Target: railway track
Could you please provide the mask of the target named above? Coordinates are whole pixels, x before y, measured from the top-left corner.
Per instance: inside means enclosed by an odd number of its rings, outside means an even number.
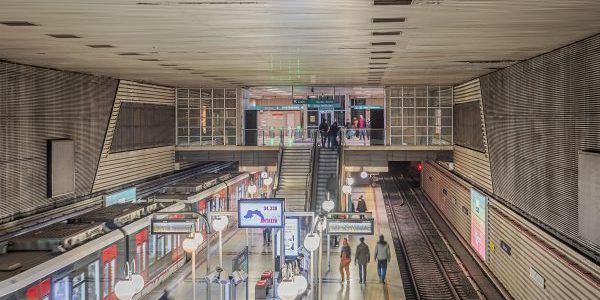
[[[441,238],[439,233],[424,209],[409,183],[412,179],[400,173],[398,177],[387,175],[383,178],[383,191],[386,207],[402,277],[406,299],[480,299],[479,295],[466,276]]]

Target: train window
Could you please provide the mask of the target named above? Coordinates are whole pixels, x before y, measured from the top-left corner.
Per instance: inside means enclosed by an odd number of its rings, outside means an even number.
[[[150,236],[149,243],[149,264],[152,265],[156,259],[156,244],[157,236],[153,234]]]
[[[103,282],[102,280],[103,286],[103,294],[105,298],[109,295],[110,282],[109,278],[110,274],[110,266],[108,262],[104,264],[103,269]]]
[[[97,260],[92,263],[88,265],[88,298],[91,300],[100,300],[100,278],[99,261]]]
[[[145,252],[146,254],[146,248],[147,242],[146,240],[143,244],[142,242],[141,259],[140,270],[142,271],[146,270],[147,266],[147,262]]]
[[[73,280],[73,293],[72,300],[85,300],[86,298],[86,294],[85,273],[80,273],[80,274],[74,277]]]
[[[165,235],[165,254],[170,253],[172,249],[172,235]]]
[[[111,294],[114,290],[114,289],[116,282],[116,260],[114,257],[110,262],[110,269],[111,273],[110,280],[110,288]]]
[[[52,299],[55,300],[70,300],[69,291],[69,278],[70,277],[67,276],[55,281],[53,287],[53,295]]]
[[[164,248],[165,250],[164,243],[164,237],[163,235],[159,235],[157,238],[157,259],[161,258],[165,255]]]
[[[138,244],[136,247],[135,263],[134,270],[135,273],[141,273],[142,268],[143,270],[143,265],[142,258],[143,260],[142,244]]]

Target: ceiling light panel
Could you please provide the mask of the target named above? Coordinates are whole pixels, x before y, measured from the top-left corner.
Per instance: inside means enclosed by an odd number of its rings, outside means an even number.
[[[77,35],[69,34],[47,34],[48,36],[56,38],[64,39],[77,38],[82,38],[78,36]]]
[[[390,23],[405,22],[406,20],[406,18],[402,17],[398,17],[396,18],[372,18],[372,22],[375,23]]]
[[[39,26],[37,24],[25,21],[2,21],[0,24],[2,24],[8,26],[20,27],[33,26]]]

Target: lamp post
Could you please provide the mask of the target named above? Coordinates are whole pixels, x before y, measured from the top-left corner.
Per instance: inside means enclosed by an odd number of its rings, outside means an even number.
[[[329,199],[329,194],[327,194],[328,200],[324,201],[322,204],[322,208],[325,213],[325,218],[328,218],[326,217],[335,207],[335,202]],[[326,237],[327,245],[327,261],[328,267],[327,266],[328,273],[330,270],[330,243],[330,237],[328,233]]]
[[[320,237],[318,234],[314,233],[308,233],[304,240],[304,246],[311,254],[311,269],[310,267],[311,273],[310,280],[312,293],[314,299],[314,295],[315,289],[314,290],[315,279],[315,260],[314,251],[319,247],[321,240],[320,242]]]
[[[368,173],[365,171],[361,171],[360,176],[362,179],[367,179],[368,177]]]
[[[229,221],[227,216],[221,216],[219,217],[214,219],[212,222],[213,229],[217,231],[218,232],[219,242],[219,267],[222,268],[223,266],[223,259],[222,238],[222,232],[227,226]],[[220,289],[221,293],[221,300],[223,297],[223,288]]]
[[[200,233],[192,232],[190,236],[183,240],[182,246],[183,250],[187,253],[191,253],[192,259],[192,288],[193,300],[197,299],[196,298],[196,286],[195,288],[196,280],[196,264],[195,259],[196,251],[203,241],[203,237]]]
[[[144,286],[144,280],[142,276],[138,274],[134,274],[132,269],[130,266],[129,261],[126,261],[125,269],[126,267],[125,280],[120,281],[116,283],[115,288],[115,294],[118,299],[123,300],[131,300],[135,294],[140,293]],[[135,260],[132,264],[135,266]]]
[[[351,205],[351,193],[352,189],[350,185],[345,185],[342,187],[342,191],[346,196],[347,209],[345,210],[348,212],[352,212],[350,211]]]

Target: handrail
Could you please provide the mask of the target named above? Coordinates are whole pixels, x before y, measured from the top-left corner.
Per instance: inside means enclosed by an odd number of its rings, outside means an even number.
[[[344,132],[340,131],[341,136],[340,137],[340,144],[337,150],[338,150],[337,171],[338,169],[338,190],[337,197],[338,195],[336,206],[335,204],[335,209],[336,211],[340,211],[342,195],[341,190],[341,188],[344,184],[344,177],[345,177],[343,173],[344,159],[344,152],[343,147],[344,149],[345,141],[344,136],[345,136]]]
[[[310,169],[308,175],[306,179],[306,191],[307,198],[305,204],[305,211],[309,210],[309,209],[313,208],[313,185],[315,170],[315,163],[318,153],[317,149],[318,131],[314,131],[313,138],[313,142],[311,146]]]
[[[279,188],[280,176],[281,172],[280,170],[282,162],[284,147],[285,142],[283,140],[283,132],[280,132],[280,139],[278,155],[276,166],[276,170],[275,181],[273,187],[273,194],[276,195],[276,192]]]

